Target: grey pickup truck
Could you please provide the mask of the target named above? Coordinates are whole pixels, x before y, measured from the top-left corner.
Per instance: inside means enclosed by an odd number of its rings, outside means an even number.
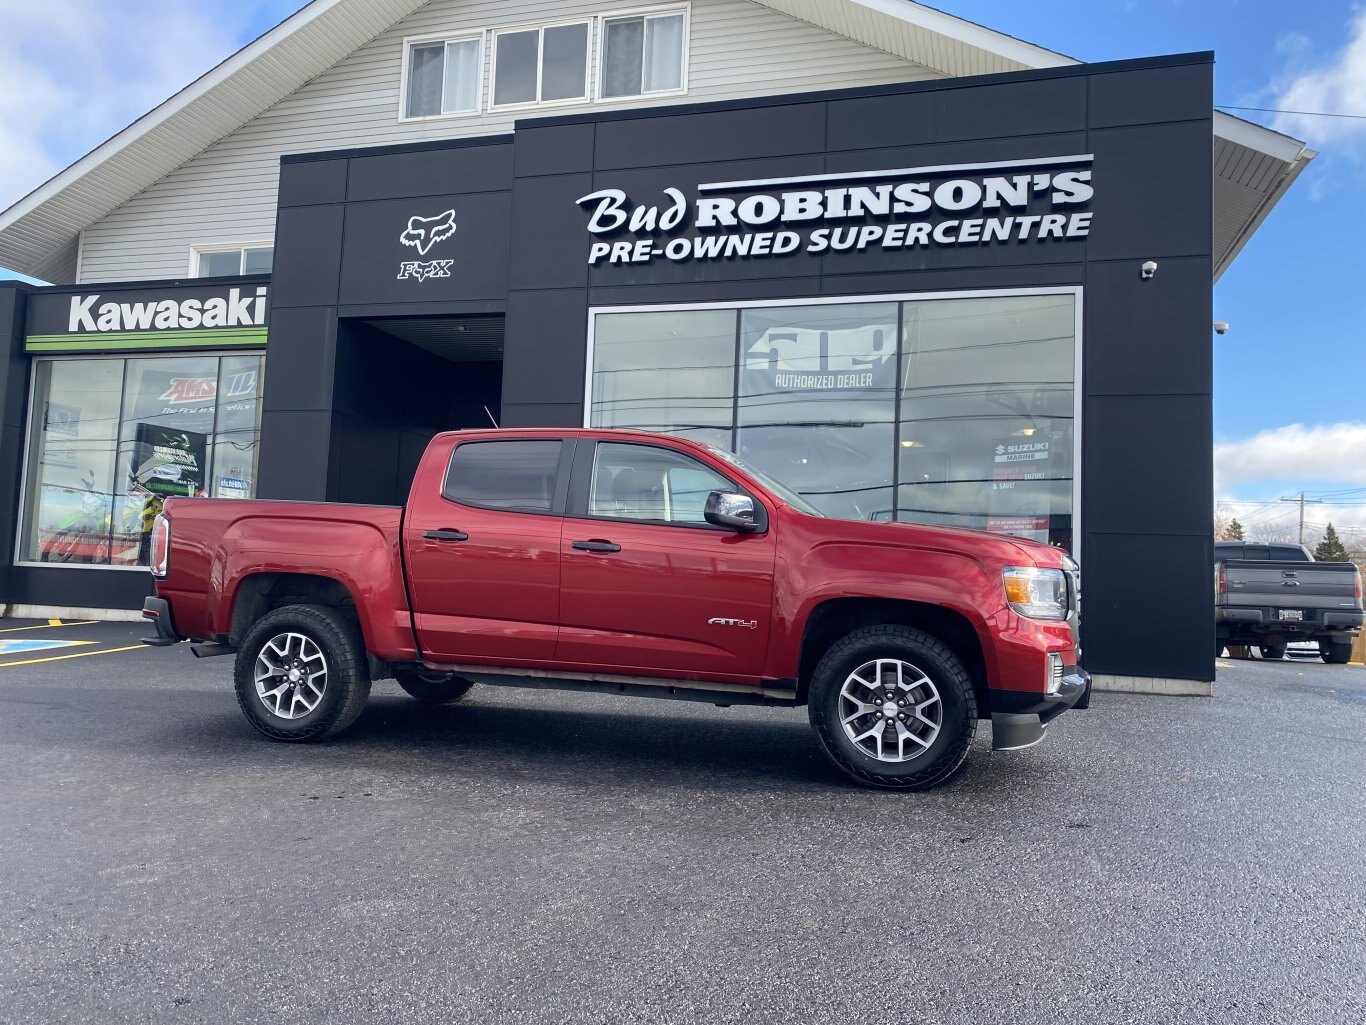
[[[1282,659],[1290,641],[1317,641],[1322,659],[1327,663],[1342,664],[1349,662],[1353,641],[1363,622],[1362,574],[1353,563],[1316,562],[1302,545],[1231,542],[1215,542],[1216,626],[1216,657],[1229,645],[1257,646],[1265,659]]]

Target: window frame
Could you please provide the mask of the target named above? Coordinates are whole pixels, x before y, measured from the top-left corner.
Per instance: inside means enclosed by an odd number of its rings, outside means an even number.
[[[452,447],[442,478],[439,493],[441,499],[459,507],[509,515],[564,517],[572,467],[578,438],[549,435],[542,437],[508,438],[472,438],[460,441]],[[556,466],[550,509],[546,511],[505,508],[467,501],[448,494],[447,488],[456,455],[462,447],[481,444],[524,444],[533,442],[542,443],[552,442],[561,445]]]
[[[245,265],[245,252],[249,249],[270,249],[272,253],[272,269],[273,261],[274,239],[262,242],[221,243],[205,244],[191,244],[188,277],[196,279],[211,280],[211,278],[203,277],[199,274],[200,255],[239,251],[239,270],[237,276],[257,276],[264,272],[254,272],[249,275],[242,269]]]
[[[701,310],[738,310],[787,306],[816,306],[895,302],[906,303],[950,299],[995,298],[1014,298],[1038,296],[1070,296],[1073,300],[1073,423],[1071,511],[1072,551],[1079,553],[1083,532],[1082,482],[1083,472],[1084,426],[1082,414],[1084,394],[1083,383],[1085,290],[1082,285],[1006,289],[968,289],[922,292],[851,294],[785,299],[736,300],[699,303],[694,302],[591,306],[587,312],[583,420],[584,429],[600,430],[592,425],[596,319],[599,314],[678,312]],[[899,407],[894,427],[901,424]],[[585,491],[582,505],[587,506]]]
[[[754,503],[756,515],[756,529],[747,533],[757,536],[767,533],[769,521],[768,509],[764,500],[749,487],[693,452],[652,441],[640,441],[615,437],[590,439],[579,447],[573,463],[572,482],[565,517],[600,522],[707,531],[734,534],[734,529],[705,522],[701,523],[596,515],[591,512],[592,487],[598,448],[602,445],[633,446],[665,451],[687,459],[691,459],[727,482],[734,493],[749,496]]]
[[[237,356],[266,356],[266,349],[213,349],[201,350],[163,350],[145,354],[134,352],[102,353],[69,353],[34,356],[30,362],[28,389],[27,417],[24,426],[21,472],[11,565],[54,570],[86,570],[148,573],[148,567],[143,565],[104,563],[86,563],[72,564],[47,562],[22,558],[31,464],[33,454],[32,435],[39,363],[45,362],[105,360],[158,359],[182,356],[211,357],[220,360]],[[210,442],[206,470],[213,465],[214,454]],[[114,441],[116,462],[123,441],[116,437]],[[126,395],[121,385],[120,404],[122,408]],[[123,419],[121,407],[118,427],[121,431]]]
[[[612,11],[596,16],[597,27],[596,66],[594,88],[594,103],[607,103],[614,104],[651,102],[663,97],[679,96],[688,94],[690,82],[691,19],[691,2],[683,3],[663,4]],[[634,95],[608,97],[603,94],[603,83],[605,68],[607,22],[627,18],[674,14],[682,13],[684,18],[682,45],[682,71],[680,88],[666,91],[644,92]]]
[[[455,34],[433,33],[405,37],[402,41],[402,65],[398,98],[398,123],[419,123],[456,118],[478,117],[484,113],[485,93],[485,83],[490,59],[489,30],[483,28]],[[414,46],[468,41],[479,41],[479,73],[477,79],[475,107],[471,110],[427,115],[408,115],[407,110],[407,98],[411,64],[411,53]],[[443,96],[445,68],[443,55]]]
[[[487,112],[519,110],[590,103],[593,94],[592,65],[594,50],[594,18],[590,16],[559,21],[494,29],[490,31],[488,73]],[[581,96],[549,100],[540,99],[543,81],[544,37],[546,29],[585,25],[584,90]],[[503,35],[531,32],[538,32],[536,75],[536,100],[497,104],[496,99],[498,39]]]

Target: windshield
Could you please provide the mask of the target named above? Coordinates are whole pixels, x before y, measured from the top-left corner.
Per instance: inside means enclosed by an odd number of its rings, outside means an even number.
[[[747,463],[730,451],[708,444],[707,448],[723,460],[741,470],[758,482],[783,501],[799,511],[812,516],[825,517],[822,513],[798,493]]]

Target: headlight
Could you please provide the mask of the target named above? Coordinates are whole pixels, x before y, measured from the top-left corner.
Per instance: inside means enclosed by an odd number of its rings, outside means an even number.
[[[1032,567],[1006,567],[1003,571],[1003,577],[1006,599],[1016,612],[1027,617],[1036,619],[1063,620],[1067,615],[1067,587],[1065,573],[1061,570]]]

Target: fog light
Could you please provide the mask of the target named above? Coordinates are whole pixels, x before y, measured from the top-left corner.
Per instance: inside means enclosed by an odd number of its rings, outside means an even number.
[[[1060,689],[1063,681],[1064,669],[1064,662],[1061,654],[1055,652],[1047,654],[1047,679],[1046,690],[1048,694],[1056,694]]]

